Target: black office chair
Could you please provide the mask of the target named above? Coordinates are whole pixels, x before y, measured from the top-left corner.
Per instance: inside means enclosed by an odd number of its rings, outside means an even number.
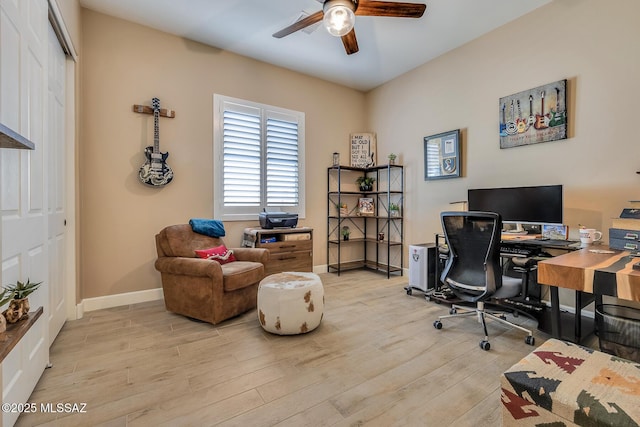
[[[505,320],[504,314],[498,315],[485,311],[484,303],[491,298],[498,299],[512,298],[520,294],[522,289],[522,279],[503,276],[500,257],[500,243],[502,223],[499,214],[495,213],[472,212],[441,212],[441,221],[450,253],[441,276],[442,282],[447,284],[460,300],[477,303],[476,309],[452,305],[449,316],[441,316],[434,323],[435,329],[442,329],[442,319],[454,317],[477,315],[484,329],[485,338],[479,343],[482,350],[489,350],[490,346],[485,316],[528,333],[525,342],[530,345],[534,345],[535,341],[531,331]],[[458,310],[471,310],[458,313]]]

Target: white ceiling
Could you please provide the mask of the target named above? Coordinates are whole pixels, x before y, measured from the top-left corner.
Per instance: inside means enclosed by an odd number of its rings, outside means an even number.
[[[79,0],[82,6],[103,13],[131,21],[219,48],[360,90],[367,91],[482,35],[547,3],[552,0],[406,0],[415,3],[423,2],[428,5],[425,14],[420,19],[357,16],[355,28],[360,51],[352,55],[346,55],[340,39],[332,36],[321,26],[310,34],[300,31],[281,39],[272,38],[272,34],[298,20],[303,11],[310,14],[321,10],[323,0]]]

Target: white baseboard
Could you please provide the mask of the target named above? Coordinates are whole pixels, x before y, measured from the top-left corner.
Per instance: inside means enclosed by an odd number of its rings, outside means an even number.
[[[162,288],[156,288],[147,290],[125,293],[85,299],[77,305],[77,310],[78,318],[82,317],[84,313],[101,309],[109,308],[163,299],[163,293]]]
[[[328,266],[325,264],[323,265],[317,265],[313,267],[313,273],[318,274],[325,273],[329,272],[327,270]],[[403,268],[403,276],[406,276],[408,280],[408,277],[409,272],[408,268]]]
[[[327,266],[326,264],[324,265],[319,265],[313,266],[313,270],[312,268],[313,273],[317,274],[326,273],[327,271]]]

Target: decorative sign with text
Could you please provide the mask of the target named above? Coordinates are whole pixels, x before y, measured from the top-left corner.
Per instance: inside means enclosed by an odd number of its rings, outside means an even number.
[[[355,133],[350,135],[350,166],[355,167],[372,167],[376,165],[377,148],[376,147],[376,135],[373,133]]]

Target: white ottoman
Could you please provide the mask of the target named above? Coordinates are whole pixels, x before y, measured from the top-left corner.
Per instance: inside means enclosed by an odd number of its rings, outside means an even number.
[[[322,283],[318,275],[306,272],[284,272],[271,275],[263,279],[259,286],[257,296],[257,304],[258,316],[261,326],[268,332],[281,335],[289,335],[305,333],[314,330],[320,323],[323,315],[324,299],[324,291]]]

